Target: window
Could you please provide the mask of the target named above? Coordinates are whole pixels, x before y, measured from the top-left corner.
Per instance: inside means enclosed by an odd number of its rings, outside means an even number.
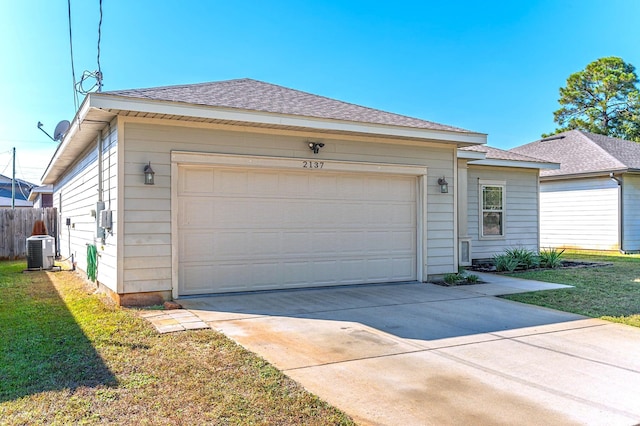
[[[480,191],[480,214],[481,218],[480,229],[480,236],[483,238],[495,238],[504,236],[505,198],[506,183],[503,181],[483,181],[479,181]]]

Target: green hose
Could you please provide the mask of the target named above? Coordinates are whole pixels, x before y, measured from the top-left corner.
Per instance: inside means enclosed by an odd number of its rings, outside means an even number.
[[[97,247],[94,245],[87,245],[87,275],[90,280],[94,282],[96,281],[97,271]]]

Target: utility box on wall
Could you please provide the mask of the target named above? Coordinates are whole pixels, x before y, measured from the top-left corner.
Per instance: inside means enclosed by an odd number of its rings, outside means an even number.
[[[46,235],[35,235],[26,239],[27,247],[27,269],[50,269],[54,267],[55,251],[55,240],[53,237]]]

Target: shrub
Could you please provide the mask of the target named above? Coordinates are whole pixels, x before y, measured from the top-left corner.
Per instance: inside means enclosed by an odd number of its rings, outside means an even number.
[[[560,251],[554,248],[548,248],[550,249],[545,249],[541,251],[539,256],[540,260],[540,264],[542,267],[555,269],[561,266],[562,262],[561,258],[564,252],[564,249]]]
[[[518,262],[516,267],[520,267],[523,269],[528,269],[533,268],[539,266],[540,262],[538,255],[534,251],[522,248],[513,248],[505,251],[505,255],[515,259]]]
[[[444,276],[444,281],[449,285],[455,285],[458,281],[460,279],[459,274],[455,273],[449,273]]]
[[[465,277],[467,282],[470,284],[474,284],[479,282],[480,279],[478,275],[470,274]]]
[[[496,268],[496,271],[501,272],[507,271],[508,272],[513,272],[518,266],[518,259],[505,253],[506,254],[497,254],[493,256],[493,260]]]

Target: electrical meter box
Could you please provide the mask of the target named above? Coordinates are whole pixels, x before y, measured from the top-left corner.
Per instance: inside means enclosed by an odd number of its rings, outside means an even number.
[[[111,230],[112,226],[112,211],[110,210],[103,210],[99,212],[99,227],[104,229]]]

